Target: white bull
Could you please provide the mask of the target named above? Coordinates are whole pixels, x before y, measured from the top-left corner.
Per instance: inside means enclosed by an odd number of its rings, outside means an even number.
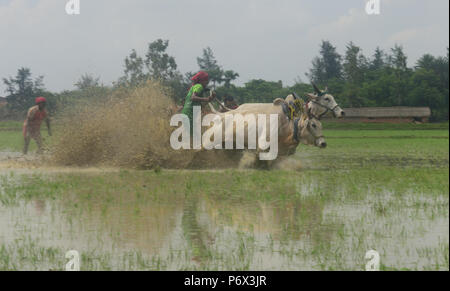
[[[313,82],[312,85],[315,91],[315,94],[307,93],[306,95],[309,99],[305,106],[307,113],[320,120],[322,117],[331,112],[335,118],[341,118],[345,117],[345,113],[335,100],[335,99],[331,94],[327,93],[328,89],[320,90]],[[287,105],[292,105],[300,98],[293,93],[286,98],[284,103]],[[273,102],[281,102],[284,100],[280,98]],[[298,113],[299,108],[294,108],[298,111],[295,113]]]
[[[266,128],[271,130],[266,130],[266,140],[271,140],[270,132],[273,128],[273,124],[270,124],[270,115],[277,115],[278,145],[278,156],[285,156],[294,154],[296,149],[300,143],[308,145],[313,145],[324,149],[327,145],[322,133],[322,126],[319,120],[311,115],[305,114],[294,120],[290,120],[284,111],[280,101],[272,103],[261,103],[243,104],[238,108],[225,113],[218,113],[211,105],[211,109],[220,118],[222,124],[226,124],[226,116],[243,116],[245,121],[243,128],[239,128],[233,121],[233,126],[225,127],[223,134],[222,140],[225,145],[227,137],[233,137],[234,146],[236,146],[236,140],[240,139],[245,141],[246,149],[248,145],[249,132],[253,133],[257,132],[259,124],[251,122],[249,127],[248,117],[254,116],[255,121],[258,121],[257,115],[266,115]]]
[[[225,113],[219,113],[210,105],[212,111],[218,114],[224,123],[225,114],[239,114],[242,116],[265,114],[267,123],[271,114],[278,114],[278,156],[286,156],[294,154],[299,144],[314,145],[324,149],[327,145],[322,133],[322,125],[319,120],[328,113],[332,112],[335,118],[341,118],[345,116],[345,113],[337,103],[332,95],[327,93],[327,89],[321,91],[314,83],[312,84],[316,94],[307,94],[309,101],[303,106],[298,96],[294,93],[288,96],[284,99],[279,98],[274,100],[273,104],[267,103],[252,103],[244,104],[234,110],[230,110]],[[249,129],[247,122],[243,130],[237,130],[235,123],[232,128],[233,133],[225,132],[222,140],[225,141],[225,136],[236,136],[235,143],[238,136],[243,135],[244,140],[247,141]],[[266,124],[266,128],[270,128],[270,124]],[[256,130],[253,127],[249,130]],[[269,137],[269,131],[266,136]]]

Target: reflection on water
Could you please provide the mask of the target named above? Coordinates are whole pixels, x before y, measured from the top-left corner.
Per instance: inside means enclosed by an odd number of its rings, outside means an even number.
[[[187,190],[160,196],[145,195],[146,191],[134,193],[119,192],[111,196],[97,196],[87,193],[83,199],[41,198],[22,200],[10,205],[0,204],[0,244],[13,246],[18,240],[31,239],[41,246],[61,249],[63,253],[72,249],[89,254],[95,269],[103,269],[101,262],[95,264],[96,254],[106,254],[114,269],[128,268],[126,257],[130,250],[134,250],[146,258],[157,258],[162,262],[157,268],[173,270],[185,269],[290,270],[331,269],[363,269],[365,250],[374,249],[379,250],[384,265],[399,268],[421,269],[431,265],[447,252],[448,261],[448,198],[418,198],[416,192],[401,199],[386,191],[369,193],[372,198],[345,203],[345,189],[336,191],[332,200],[321,199],[319,189],[312,183],[296,187],[286,186],[286,192],[299,191],[304,194],[281,200],[247,199],[243,196],[213,196]],[[63,266],[43,265],[38,262],[33,267],[39,269],[61,269]],[[141,269],[155,269],[154,265],[143,263]],[[396,204],[403,204],[407,210],[397,211]],[[428,204],[434,207],[415,207]]]

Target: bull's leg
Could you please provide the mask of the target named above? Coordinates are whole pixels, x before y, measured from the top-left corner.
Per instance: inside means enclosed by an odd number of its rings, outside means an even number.
[[[241,159],[239,164],[239,168],[250,168],[254,167],[257,161],[257,154],[254,152],[245,151]]]
[[[301,165],[301,161],[297,159],[291,157],[281,156],[283,157],[278,157],[274,162],[272,166],[272,168],[278,169],[281,170],[296,171],[300,171],[302,167]]]
[[[256,155],[254,163],[254,166],[255,168],[268,170],[272,168],[273,168],[274,164],[275,164],[275,160],[260,160],[260,154],[263,152],[259,150],[257,150],[255,154]]]
[[[255,167],[259,169],[267,170],[271,169],[271,167],[273,163],[273,161],[263,160],[261,160],[257,159],[255,163]]]
[[[275,164],[276,166],[276,160],[268,160],[270,161],[266,161],[266,165],[267,169],[271,169],[274,168]]]

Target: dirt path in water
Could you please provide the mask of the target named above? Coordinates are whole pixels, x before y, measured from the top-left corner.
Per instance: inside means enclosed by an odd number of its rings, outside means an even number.
[[[119,172],[122,168],[118,167],[104,166],[105,167],[99,166],[74,167],[68,166],[57,166],[53,165],[47,161],[50,156],[32,154],[24,155],[20,152],[4,151],[0,151],[0,175],[10,173],[12,172],[20,174],[26,174],[43,173],[48,174],[71,173],[90,173],[95,174],[100,173],[110,173]],[[187,171],[210,172],[223,172],[228,169],[184,169],[173,170],[175,169],[164,169],[164,171],[175,171],[180,172]]]
[[[38,155],[34,153],[25,155],[20,152],[8,151],[0,151],[0,175],[12,172],[22,174],[44,173],[48,174],[69,173],[111,173],[118,172],[122,169],[133,169],[127,168],[104,165],[82,166],[64,166],[56,165],[50,161],[50,155]],[[239,160],[231,160],[226,154],[224,157],[222,152],[218,160],[215,153],[208,152],[196,157],[197,164],[183,169],[163,169],[169,172],[173,171],[180,172],[186,171],[205,172],[223,172],[231,169],[241,171],[262,170],[258,168],[247,167],[240,165]],[[302,168],[299,160],[293,159],[284,159],[272,167],[272,170],[293,170],[297,171]],[[215,160],[215,164],[210,162]]]
[[[121,169],[118,168],[108,167],[68,167],[54,166],[47,162],[48,156],[32,154],[24,155],[20,152],[4,151],[0,151],[0,174],[12,172],[25,174],[30,173],[94,173],[117,172]]]

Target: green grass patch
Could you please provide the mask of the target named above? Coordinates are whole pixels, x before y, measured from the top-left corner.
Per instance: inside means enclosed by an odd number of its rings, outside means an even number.
[[[23,122],[15,121],[0,121],[0,130],[7,129],[14,129],[21,130],[22,128]]]
[[[0,131],[0,150],[18,151],[22,151],[24,142],[24,138],[23,137],[22,132],[16,131]],[[31,145],[35,147],[34,143]]]
[[[22,152],[24,144],[24,140],[23,135],[21,130],[6,131],[2,131],[0,128],[0,151],[7,151]],[[46,130],[40,132],[42,136],[45,144],[49,144],[51,141],[51,137],[48,136]],[[32,139],[30,143],[29,151],[34,151],[37,149],[36,142]]]

